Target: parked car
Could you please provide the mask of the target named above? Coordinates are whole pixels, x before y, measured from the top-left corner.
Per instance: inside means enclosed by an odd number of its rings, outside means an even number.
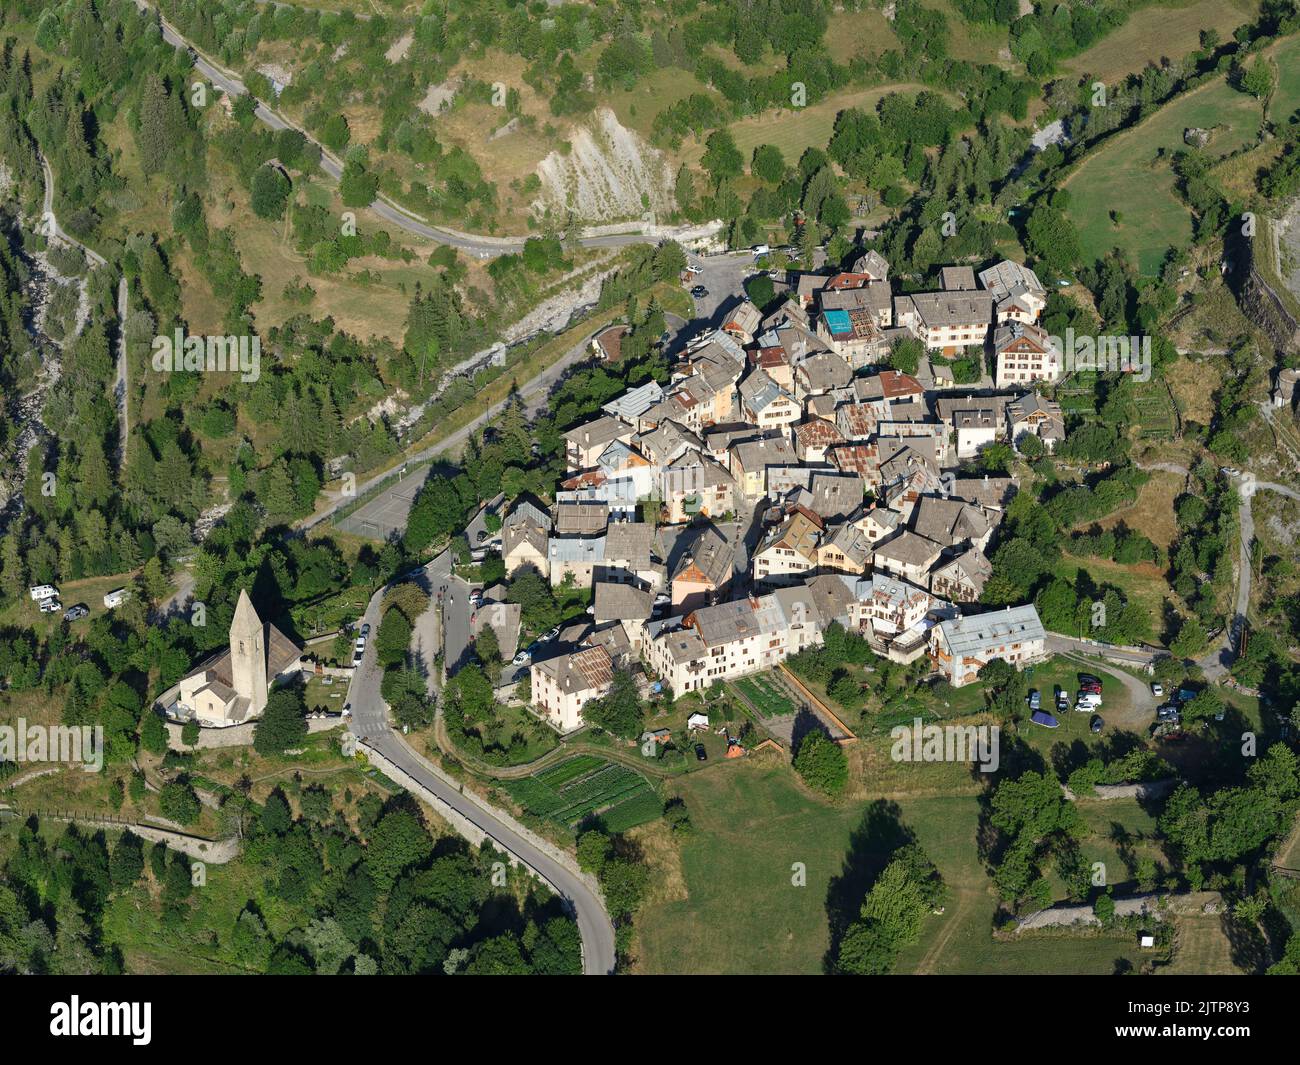
[[[363,653],[367,643],[367,638],[364,636],[359,636],[354,643],[354,650],[358,653]]]
[[[360,635],[363,639],[369,636],[371,629],[371,625],[368,623],[363,623],[360,630]]]
[[[708,297],[709,293],[706,287],[702,285],[696,285],[691,290],[691,295],[696,298],[703,298]]]
[[[1103,730],[1104,722],[1100,715],[1095,715],[1091,718],[1089,726],[1092,733],[1097,734]]]
[[[482,604],[483,598],[482,590],[478,588],[474,588],[469,595],[469,601],[472,606],[476,608]]]
[[[1102,682],[1100,678],[1094,675],[1083,673],[1077,674],[1080,686],[1091,685],[1101,686]]]
[[[653,601],[655,606],[659,606],[668,605],[671,601],[671,596],[667,593],[660,592],[656,594]]]
[[[1180,713],[1178,707],[1173,704],[1167,704],[1160,706],[1157,710],[1157,719],[1160,721],[1171,721],[1176,723],[1180,721]]]
[[[63,619],[65,621],[70,622],[82,619],[89,615],[89,611],[87,606],[83,604],[76,604],[64,612]]]
[[[512,659],[512,664],[516,666],[520,666],[530,662],[531,656],[528,650],[524,649],[519,651]]]
[[[1093,692],[1081,691],[1076,695],[1075,709],[1081,711],[1091,711],[1102,705],[1102,700],[1100,695]]]
[[[40,601],[39,606],[40,613],[52,613],[61,610],[61,605],[57,597],[51,596]]]
[[[1155,698],[1163,697],[1164,693],[1164,689],[1162,684],[1153,682],[1151,685],[1151,693]]]
[[[485,530],[479,530],[476,536],[476,542],[481,543],[487,539],[489,535],[488,531],[484,529]]]
[[[702,762],[707,760],[707,752],[703,744],[698,743],[694,745],[694,750],[697,760]]]
[[[1041,696],[1038,689],[1031,689],[1028,695],[1028,704],[1031,710],[1036,711],[1041,709]]]
[[[561,632],[560,626],[556,626],[540,636],[538,642],[543,643],[554,640]]]

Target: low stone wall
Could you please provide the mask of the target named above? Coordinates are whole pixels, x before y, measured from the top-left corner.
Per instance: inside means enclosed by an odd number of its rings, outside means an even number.
[[[424,768],[451,788],[455,788],[467,801],[480,809],[487,815],[501,822],[578,878],[600,899],[604,896],[595,877],[579,868],[575,857],[526,827],[505,810],[491,804],[469,789],[461,790],[460,784],[428,759],[416,754]],[[365,743],[358,741],[358,746],[379,770],[429,804],[461,834],[477,846],[490,837],[487,833],[394,765],[381,754]],[[493,844],[544,882],[558,895],[563,894],[547,879],[526,863],[520,862],[505,845],[494,839]]]
[[[36,810],[0,804],[0,809],[18,816],[35,816],[43,820],[80,824],[96,827],[130,831],[142,839],[155,843],[161,843],[198,861],[211,864],[225,864],[237,858],[241,848],[241,841],[234,837],[218,840],[210,840],[176,831],[119,819],[113,816],[99,816],[57,811]]]
[[[1060,905],[1038,911],[1018,923],[1017,932],[1039,928],[1056,927],[1067,927],[1073,925],[1100,926],[1101,922],[1096,916],[1091,905]],[[1148,914],[1154,914],[1165,896],[1153,894],[1115,899],[1115,916],[1120,917]]]
[[[166,720],[169,748],[180,751],[227,748],[252,745],[256,721],[223,728],[200,728],[199,742],[192,749],[182,742],[182,724]],[[307,718],[308,733],[313,734],[342,727],[347,720],[341,717]]]
[[[461,835],[473,845],[479,848],[489,838],[486,832],[480,828],[376,750],[365,743],[358,742],[358,747],[375,768],[431,807]]]

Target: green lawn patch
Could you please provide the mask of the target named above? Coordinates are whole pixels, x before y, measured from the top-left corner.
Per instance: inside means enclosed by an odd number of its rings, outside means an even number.
[[[1219,80],[1209,82],[1174,101],[1131,130],[1119,134],[1084,161],[1064,183],[1071,195],[1069,214],[1079,228],[1084,260],[1091,262],[1117,247],[1127,252],[1144,275],[1156,276],[1169,246],[1184,248],[1192,237],[1192,215],[1177,193],[1171,162],[1173,154],[1186,148],[1183,139],[1184,129],[1195,127],[1213,130],[1206,152],[1218,160],[1256,141],[1263,115],[1258,101]],[[1112,219],[1112,210],[1120,215],[1118,223]]]
[[[600,815],[612,832],[619,832],[657,818],[662,812],[662,804],[653,788],[643,775],[631,768],[592,755],[577,755],[530,777],[506,783],[505,788],[512,798],[533,815],[574,828],[592,814]]]

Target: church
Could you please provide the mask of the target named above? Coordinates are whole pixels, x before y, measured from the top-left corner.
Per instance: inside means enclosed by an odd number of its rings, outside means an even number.
[[[206,661],[179,682],[174,709],[177,716],[196,720],[202,727],[223,727],[240,724],[260,716],[265,708],[270,687],[279,677],[294,674],[300,669],[301,649],[272,624],[262,624],[246,591],[241,590],[229,633],[229,647]]]

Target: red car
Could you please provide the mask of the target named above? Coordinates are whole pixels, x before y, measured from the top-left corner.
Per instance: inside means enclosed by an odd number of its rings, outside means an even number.
[[[1102,694],[1102,686],[1099,681],[1091,680],[1085,680],[1080,682],[1080,691],[1098,694]]]

